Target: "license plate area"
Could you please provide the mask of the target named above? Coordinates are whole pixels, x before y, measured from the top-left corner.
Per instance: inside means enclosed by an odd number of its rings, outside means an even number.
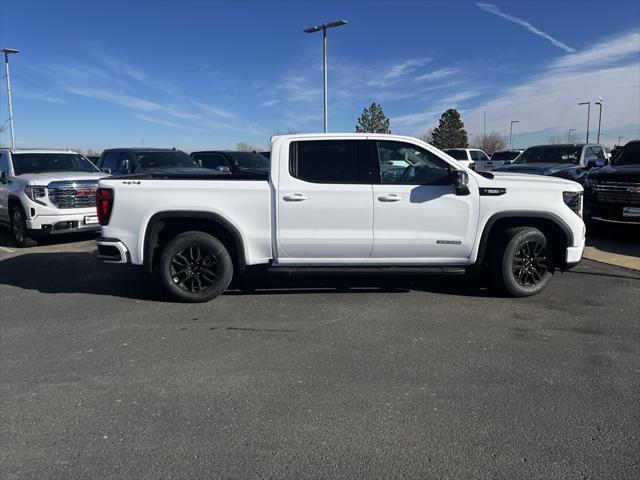
[[[98,220],[97,215],[93,215],[95,216],[85,216],[84,219],[84,224],[87,225],[93,225],[98,224]]]

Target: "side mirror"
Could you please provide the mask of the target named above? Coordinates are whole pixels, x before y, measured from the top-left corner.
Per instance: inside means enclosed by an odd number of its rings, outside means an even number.
[[[215,169],[218,171],[222,173],[230,173],[231,171],[229,167],[227,166],[219,166]]]
[[[470,194],[470,191],[468,187],[469,178],[468,174],[464,171],[460,170],[453,170],[452,173],[452,184],[455,188],[457,195],[465,196]]]
[[[129,159],[124,159],[122,162],[122,170],[128,173],[130,172],[130,163]]]
[[[597,158],[595,161],[595,165],[597,168],[601,168],[609,164],[609,160],[606,158]]]
[[[5,184],[7,182],[7,178],[6,173],[5,171],[0,171],[0,183]]]

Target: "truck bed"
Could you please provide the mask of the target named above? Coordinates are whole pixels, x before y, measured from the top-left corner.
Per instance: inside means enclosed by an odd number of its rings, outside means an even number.
[[[243,239],[247,265],[268,262],[272,255],[271,238],[272,197],[267,175],[258,173],[216,175],[173,172],[156,172],[107,178],[101,181],[101,187],[114,189],[114,200],[110,224],[102,227],[102,236],[118,238],[127,244],[136,248],[130,248],[131,264],[142,265],[144,257],[144,234],[150,219],[159,212],[174,212],[176,216],[184,215],[188,212],[202,212],[212,216],[219,215],[237,229]]]

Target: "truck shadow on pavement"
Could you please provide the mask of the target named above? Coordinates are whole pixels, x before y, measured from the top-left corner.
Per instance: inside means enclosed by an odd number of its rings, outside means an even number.
[[[0,284],[47,293],[82,293],[160,302],[170,301],[155,278],[141,268],[123,265],[106,264],[97,260],[93,252],[47,252],[15,255],[0,261]],[[314,275],[292,276],[269,275],[259,270],[249,272],[234,280],[225,294],[230,296],[245,295],[317,294],[336,293],[406,293],[413,291],[479,297],[501,297],[498,293],[480,287],[470,279],[462,276],[374,275]]]

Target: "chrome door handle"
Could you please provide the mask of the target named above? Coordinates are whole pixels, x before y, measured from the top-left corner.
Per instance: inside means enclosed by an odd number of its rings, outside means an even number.
[[[297,202],[307,200],[307,198],[305,195],[296,193],[296,194],[287,195],[283,197],[284,202],[285,201],[292,202]]]
[[[402,200],[401,196],[397,194],[390,194],[388,195],[378,196],[378,200],[382,202],[396,202]]]

